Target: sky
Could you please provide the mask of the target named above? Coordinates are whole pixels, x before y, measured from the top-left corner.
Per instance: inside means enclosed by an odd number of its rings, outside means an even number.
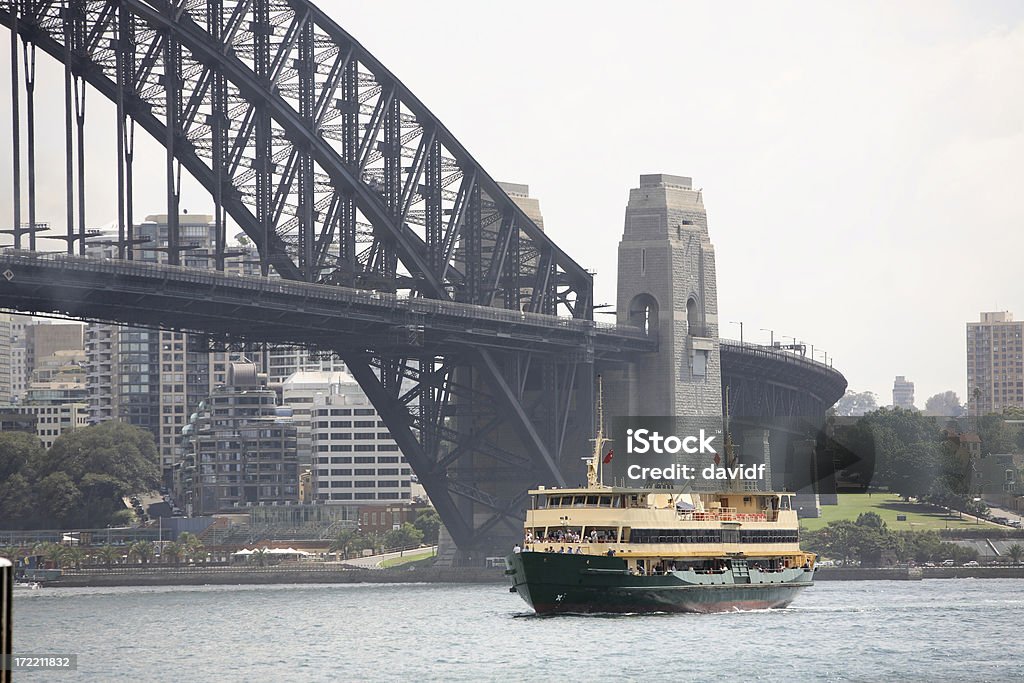
[[[514,3],[319,0],[319,4],[415,93],[495,179],[528,184],[541,204],[546,230],[577,262],[594,271],[597,303],[614,302],[616,255],[629,190],[644,173],[688,175],[703,195],[716,256],[721,335],[738,339],[741,320],[747,342],[796,337],[843,372],[853,390],[874,392],[888,405],[895,374],[915,382],[918,407],[932,394],[952,389],[966,400],[965,323],[990,310],[1011,310],[1024,319],[1024,281],[1021,274],[1024,171],[1024,5],[1012,2],[650,2],[633,3],[521,1]],[[40,131],[57,141],[40,147],[40,219],[63,225],[63,122],[60,111],[61,69],[40,57]],[[102,124],[113,108],[94,93],[88,101],[90,164],[114,170],[113,132]],[[96,227],[116,220],[114,173],[89,173],[86,222]],[[9,42],[0,38],[0,139],[9,140]],[[138,215],[164,212],[163,180],[139,183],[135,206]],[[140,137],[141,177],[163,178],[162,153],[156,143]],[[200,213],[212,210],[209,197],[186,179],[183,206]],[[0,171],[0,216],[10,216],[10,170],[7,156]]]

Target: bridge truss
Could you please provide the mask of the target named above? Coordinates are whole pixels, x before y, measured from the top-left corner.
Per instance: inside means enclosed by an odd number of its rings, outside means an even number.
[[[168,223],[167,263],[177,266],[191,245],[178,226],[182,171],[192,175],[212,196],[216,234],[214,268],[221,271],[232,252],[225,239],[229,216],[258,248],[261,273],[304,282],[369,289],[404,296],[585,320],[592,318],[592,278],[537,227],[417,98],[352,37],[306,0],[0,0],[0,20],[11,29],[14,185],[14,248],[36,250],[42,228],[36,219],[35,55],[38,49],[64,64],[65,121],[67,254],[85,254],[86,97],[96,90],[117,106],[118,257],[130,261],[139,242],[134,230],[135,134],[138,128],[163,144]],[[585,352],[566,356],[468,343],[415,354],[384,347],[339,345],[335,347],[383,417],[460,547],[472,548],[497,527],[518,525],[526,484],[562,484],[591,425],[593,358]],[[28,128],[18,129],[23,100]],[[27,196],[27,223],[23,223],[22,196]],[[20,169],[24,144],[27,170]]]

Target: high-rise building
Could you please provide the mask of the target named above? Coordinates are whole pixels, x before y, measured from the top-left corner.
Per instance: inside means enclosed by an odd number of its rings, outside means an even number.
[[[1024,322],[1014,321],[1010,311],[981,312],[979,322],[967,322],[968,415],[978,416],[1001,411],[1006,407],[1024,407]]]
[[[267,386],[267,375],[257,372],[256,364],[249,362],[232,362],[228,367],[226,383],[215,388],[207,399],[201,402],[182,431],[182,459],[175,467],[174,479],[176,499],[184,503],[187,515],[203,515],[257,505],[296,504],[299,497],[299,470],[297,452],[296,430],[289,407],[277,406],[277,393]]]
[[[276,346],[267,348],[267,370],[270,384],[283,383],[295,373],[304,372],[342,372],[346,370],[344,362],[330,354],[318,354],[302,347],[284,346]]]
[[[26,367],[30,376],[41,359],[51,356],[58,351],[67,350],[84,350],[83,336],[84,324],[52,324],[34,323],[26,326]]]
[[[346,373],[331,373],[331,381],[326,391],[315,393],[312,428],[314,456],[313,471],[314,498],[319,502],[357,501],[365,503],[407,501],[411,499],[411,469],[391,434],[354,378]]]
[[[154,434],[163,468],[167,473],[181,455],[181,431],[198,403],[210,395],[213,389],[226,381],[228,362],[244,357],[240,352],[211,352],[196,339],[180,332],[91,323],[85,334],[90,415],[91,422],[117,419],[148,429]],[[213,270],[216,238],[216,229],[211,216],[200,214],[180,214],[179,220],[183,250],[183,266]],[[135,259],[145,262],[167,263],[167,215],[150,215],[135,230],[137,238],[146,240],[132,252]],[[238,247],[225,264],[225,272],[254,275],[258,270],[252,248]],[[87,255],[111,258],[111,235],[95,231],[87,241]]]
[[[57,350],[48,356],[37,359],[29,381],[16,402],[10,399],[0,402],[0,412],[5,414],[22,415],[34,420],[35,432],[44,447],[49,449],[57,438],[66,432],[88,425],[88,409],[86,401],[85,373],[82,366],[85,355],[83,350]]]
[[[13,334],[13,315],[5,313],[0,313],[0,403],[11,403],[13,396],[12,358]]]
[[[896,376],[894,382],[892,393],[893,406],[905,409],[914,409],[914,383],[906,380],[905,376]]]
[[[27,364],[27,338],[26,327],[32,323],[32,318],[28,316],[10,314],[11,365],[11,402],[18,402],[22,400],[29,380],[29,372]]]
[[[525,184],[512,183],[499,181],[497,184],[512,200],[537,226],[543,230],[544,226],[543,217],[540,208],[539,200],[530,196],[529,191],[529,186]]]

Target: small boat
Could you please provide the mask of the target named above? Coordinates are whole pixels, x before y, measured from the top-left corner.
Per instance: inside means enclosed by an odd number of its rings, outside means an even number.
[[[31,581],[17,581],[12,585],[17,589],[24,589],[37,590],[41,588],[41,584],[39,582]]]

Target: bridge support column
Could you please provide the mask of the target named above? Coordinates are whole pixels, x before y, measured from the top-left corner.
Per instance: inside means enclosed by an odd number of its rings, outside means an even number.
[[[772,478],[771,459],[770,430],[761,428],[743,430],[743,437],[740,462],[744,465],[765,465],[764,479],[754,482],[756,490],[765,491],[774,490]]]
[[[641,176],[639,187],[630,190],[623,235],[618,251],[618,323],[637,326],[659,339],[659,351],[636,359],[627,370],[609,378],[608,412],[615,417],[649,416],[686,418],[676,423],[713,432],[722,430],[722,393],[714,248],[708,235],[707,220],[700,190],[694,190],[690,178],[658,174]],[[614,458],[613,476],[622,480],[630,458]],[[688,463],[708,465],[710,455],[686,456]]]

